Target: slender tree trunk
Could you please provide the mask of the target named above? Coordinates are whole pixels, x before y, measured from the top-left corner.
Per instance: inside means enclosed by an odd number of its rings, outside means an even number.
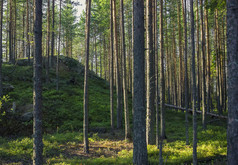
[[[193,0],[190,0],[190,4],[191,22],[191,33],[192,51],[192,82],[193,88],[192,86],[193,96],[193,164],[196,165],[197,165],[197,125],[196,108],[196,99],[197,101],[196,94],[196,81],[195,64],[195,47],[194,30],[194,15],[193,4]]]
[[[34,116],[33,125],[33,165],[42,165],[43,163],[43,155],[42,157],[43,152],[42,131],[42,0],[38,0],[36,1],[35,2],[35,8],[36,6],[35,13],[36,15],[34,29],[35,42],[35,46],[34,67],[34,77],[33,100],[33,118]]]
[[[122,113],[121,115],[122,110],[121,99],[122,101],[121,90],[120,91],[121,87],[120,72],[119,59],[118,48],[117,33],[117,29],[116,12],[116,0],[113,0],[113,17],[114,37],[114,50],[116,73],[116,80],[117,96],[117,127],[118,129],[122,128]]]
[[[132,55],[131,53],[132,59],[132,68],[131,66],[132,74],[131,72],[132,78],[131,76],[132,80],[132,105],[134,105],[133,101],[134,103],[134,68],[133,70],[134,66],[134,6],[135,2],[134,1],[136,0],[132,0],[133,5],[132,6],[132,44],[131,42],[132,46],[132,52],[131,50]],[[132,115],[134,115],[134,106],[132,106]]]
[[[3,30],[3,5],[4,1],[2,0],[1,0],[0,5],[1,5],[0,8],[1,12],[0,10],[0,99],[3,95],[3,91],[2,82],[2,76],[3,78],[2,73],[2,61],[3,55],[2,55],[3,53],[2,42],[3,44],[2,39],[3,39],[2,36],[3,32],[2,34]]]
[[[228,146],[227,150],[228,158],[227,156],[228,164],[229,165],[233,165],[238,164],[238,142],[237,144],[238,139],[237,135],[238,121],[238,84],[238,55],[237,57],[238,49],[238,4],[237,0],[231,0],[227,1],[227,42],[228,74],[228,82],[227,80],[228,86],[228,121],[227,142]]]
[[[29,0],[27,0],[26,3],[26,45],[27,43],[26,48],[26,55],[28,59],[28,64],[30,64],[30,48],[29,33],[29,21],[30,23],[29,16]]]
[[[200,37],[199,33],[200,35],[199,24],[199,7],[198,2],[199,0],[196,1],[197,9],[196,13],[197,21],[196,19],[197,33],[197,97],[198,101],[197,99],[198,110],[200,110],[200,45],[199,43]]]
[[[101,33],[99,38],[100,44],[99,42],[100,45],[99,50],[100,48],[99,53],[99,54],[100,58],[99,56],[100,62],[100,76],[102,79],[102,49],[103,43],[102,45]]]
[[[120,1],[121,11],[121,15],[120,13],[121,19],[121,38],[122,54],[122,63],[123,67],[122,70],[123,76],[122,74],[123,80],[123,88],[124,102],[124,106],[125,122],[125,139],[127,140],[131,138],[130,132],[129,119],[129,115],[128,104],[127,99],[128,101],[127,92],[126,75],[126,55],[125,50],[126,52],[125,45],[125,40],[124,23],[124,11],[123,0]]]
[[[184,28],[184,38],[185,42],[184,53],[185,71],[185,107],[186,111],[185,116],[185,122],[186,134],[185,132],[186,138],[186,145],[189,145],[189,133],[188,112],[189,105],[188,104],[188,89],[189,91],[188,82],[188,75],[187,58],[187,13],[186,0],[182,0],[183,2],[183,12]]]
[[[110,0],[111,5],[110,6],[111,10],[110,27],[110,108],[111,124],[111,128],[113,132],[114,128],[114,109],[113,105],[114,107],[113,91],[114,74],[114,71],[113,66],[114,68],[113,59],[113,0]]]
[[[96,71],[96,75],[98,75],[98,60],[97,53],[97,49],[96,36],[97,38],[96,33],[96,27],[94,31],[95,34],[93,35],[95,35],[94,38],[95,54],[95,59]]]
[[[206,78],[205,80],[206,72],[205,74],[206,69],[205,62],[206,64],[205,55],[205,39],[204,26],[203,19],[204,21],[203,16],[203,0],[200,0],[200,9],[201,25],[201,32],[202,48],[202,113],[203,111],[202,115],[202,119],[203,129],[206,129]]]
[[[159,138],[160,140],[159,135],[159,103],[158,105],[159,99],[159,82],[158,65],[158,59],[159,61],[158,56],[158,29],[157,24],[158,26],[157,15],[157,0],[154,0],[154,7],[155,5],[154,12],[154,47],[155,53],[154,51],[155,55],[155,84],[156,82],[155,87],[155,97],[156,113],[156,144],[158,149],[159,147]]]
[[[162,153],[163,139],[165,139],[165,105],[165,90],[164,73],[164,50],[163,43],[164,45],[163,32],[163,0],[160,0],[160,114],[161,112],[160,117],[161,126],[160,135],[160,144],[159,159],[160,165],[164,164],[163,163]]]
[[[219,47],[219,43],[218,45],[219,41],[218,42],[219,38],[219,33],[218,18],[218,12],[216,9],[215,14],[215,42],[216,58],[216,73],[217,79],[216,77],[217,81],[216,87],[217,99],[217,107],[219,114],[223,114],[222,113],[220,102],[220,78],[219,69],[220,71],[219,65],[220,67],[219,62],[220,64],[219,59],[219,51],[220,53]]]
[[[133,29],[134,33],[133,38],[133,44],[134,58],[133,62],[134,62],[133,68],[134,72],[134,95],[133,100],[134,98],[133,105],[134,109],[133,122],[134,131],[133,142],[133,163],[138,165],[140,164],[147,165],[148,163],[148,159],[146,141],[146,121],[145,88],[145,60],[144,47],[145,49],[144,42],[144,0],[134,0],[133,3],[133,9],[134,7],[133,16],[133,25],[134,23]]]
[[[155,144],[155,140],[156,140],[154,129],[155,123],[155,109],[154,105],[155,95],[155,88],[154,61],[153,42],[153,38],[152,15],[152,0],[147,0],[146,3],[146,26],[147,46],[147,91],[146,89],[147,97],[147,108],[147,115],[146,132],[147,144]]]
[[[49,69],[50,65],[49,67],[50,63],[50,0],[48,0],[47,13],[47,38],[46,53],[47,58],[46,63],[46,83],[49,83]]]
[[[50,66],[53,66],[54,51],[55,39],[55,0],[52,0],[52,32],[51,47],[51,55],[50,62]]]
[[[88,79],[89,61],[89,53],[90,29],[91,5],[91,0],[87,0],[86,3],[86,16],[85,33],[85,52],[86,50],[85,59],[85,66],[84,83],[84,119],[83,124],[84,142],[84,152],[88,154],[89,152],[88,131],[89,124],[88,121],[88,110],[89,112],[88,105],[89,104],[88,101],[89,96],[88,89]]]
[[[181,6],[180,0],[178,0],[177,15],[178,13],[178,26],[179,42],[179,83],[180,81],[178,88],[179,86],[179,93],[178,93],[179,95],[178,100],[179,100],[178,102],[181,107],[182,105],[182,36],[181,32],[182,34],[181,29],[181,19],[180,12],[181,14],[180,10]]]
[[[57,58],[56,73],[56,80],[57,78],[56,85],[56,89],[58,92],[59,88],[59,59],[60,53],[61,49],[60,51],[61,39],[61,14],[62,0],[60,0],[60,9],[59,13],[60,11],[59,18],[59,32],[58,36],[59,34],[58,43],[58,51]]]
[[[210,90],[210,49],[209,38],[210,40],[209,32],[208,17],[208,10],[206,6],[205,9],[205,19],[206,35],[206,46],[207,62],[207,70],[206,79],[207,77],[206,81],[207,95],[207,108],[206,112],[210,112],[210,98],[211,100],[210,93],[211,93]],[[209,2],[206,0],[206,4]]]
[[[10,16],[9,21],[9,61],[10,63],[14,63],[14,60],[12,50],[12,44],[13,46],[12,39],[12,20],[13,20],[12,16],[13,18],[12,13],[13,13],[12,10],[12,0],[10,0],[9,8],[10,8],[9,12]]]

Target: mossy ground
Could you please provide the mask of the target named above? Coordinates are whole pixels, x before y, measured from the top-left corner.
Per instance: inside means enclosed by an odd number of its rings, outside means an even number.
[[[83,110],[83,76],[75,72],[65,71],[61,72],[60,79],[60,90],[56,92],[54,68],[50,71],[51,82],[43,85],[44,137],[44,156],[45,164],[59,164],[63,165],[68,164],[132,164],[132,143],[123,140],[123,130],[116,130],[114,136],[109,132],[95,134],[90,132],[90,154],[86,156],[83,152],[83,138],[82,134]],[[185,122],[183,112],[166,109],[166,135],[168,139],[164,142],[163,151],[163,156],[165,164],[191,164],[192,160],[192,115],[189,116],[189,135],[190,145],[185,145]],[[206,131],[202,129],[200,116],[198,118],[198,156],[199,164],[226,164],[226,121],[208,118],[209,124]],[[89,119],[91,128],[97,128],[101,127],[110,130],[109,93],[109,86],[107,82],[99,78],[91,77],[89,83],[89,90],[90,114]],[[20,136],[10,136],[0,137],[0,164],[31,164],[32,151],[31,122],[28,122],[24,125],[28,126],[26,130],[28,134],[25,133]],[[18,107],[23,105],[32,103],[32,67],[26,66],[14,66],[4,64],[3,71],[6,78],[5,83],[10,83],[16,88],[8,94],[12,102],[15,101]],[[150,164],[158,164],[159,151],[155,145],[149,145],[148,150],[149,160]],[[76,80],[74,84],[70,82],[73,76]]]

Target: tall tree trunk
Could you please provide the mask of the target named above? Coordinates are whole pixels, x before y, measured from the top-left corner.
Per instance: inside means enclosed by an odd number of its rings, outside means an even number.
[[[227,2],[227,43],[228,75],[228,121],[227,142],[228,146],[227,150],[228,158],[227,156],[228,164],[229,165],[231,165],[238,164],[238,142],[237,144],[238,139],[237,135],[238,123],[238,86],[238,55],[237,57],[238,49],[238,1],[236,0],[230,0],[228,1]]]
[[[114,50],[116,73],[116,80],[117,102],[117,127],[118,129],[122,128],[122,107],[121,103],[122,98],[121,93],[121,87],[120,72],[119,59],[118,48],[117,33],[117,29],[116,12],[116,0],[113,0],[113,18],[114,36],[113,34],[114,40]]]
[[[46,63],[46,83],[50,82],[49,81],[49,69],[50,65],[49,67],[50,63],[50,0],[48,0],[47,7],[47,38],[46,53],[47,58]]]
[[[3,39],[2,36],[3,32],[2,34],[3,30],[3,5],[4,1],[2,0],[1,0],[0,5],[1,5],[0,8],[1,12],[0,10],[0,99],[3,95],[2,91],[3,93],[2,80],[2,76],[3,78],[2,73],[2,63],[3,53],[2,42],[3,44],[2,39]]]
[[[12,39],[12,20],[13,20],[12,16],[13,18],[12,13],[13,15],[12,8],[12,0],[10,0],[9,9],[10,7],[9,14],[10,15],[9,22],[9,61],[10,63],[14,63],[14,61],[12,49],[12,44],[13,46]]]
[[[181,107],[182,105],[182,42],[181,21],[180,11],[181,5],[180,0],[176,1],[178,2],[177,12],[178,18],[178,27],[179,43],[179,83],[180,81],[178,88],[179,92],[178,93],[179,95],[178,99],[178,103]]]
[[[131,138],[130,132],[129,119],[128,100],[127,92],[126,75],[126,55],[125,50],[126,52],[125,45],[125,40],[124,23],[124,11],[123,0],[120,1],[121,11],[121,38],[122,54],[122,63],[123,67],[122,70],[123,76],[122,74],[123,80],[123,88],[124,102],[124,106],[125,122],[125,139],[127,140]]]
[[[144,0],[134,0],[133,3],[133,9],[134,7],[133,16],[133,25],[134,23],[133,30],[134,31],[133,38],[133,50],[134,58],[133,62],[134,62],[133,68],[134,72],[134,95],[133,100],[134,98],[133,105],[134,109],[133,122],[134,131],[133,142],[133,163],[136,164],[140,164],[147,165],[148,163],[148,159],[146,141],[146,118],[145,95],[145,60],[144,47],[145,49],[144,41],[145,37],[144,36]]]
[[[190,0],[190,4],[191,22],[191,33],[192,51],[192,80],[193,102],[193,164],[196,165],[197,165],[197,116],[196,107],[197,109],[196,102],[197,98],[196,97],[196,80],[195,63],[195,47],[194,30],[194,15],[193,4],[193,0]]]
[[[84,151],[85,153],[89,153],[89,149],[88,134],[88,129],[89,125],[88,120],[88,103],[89,105],[88,100],[89,96],[88,89],[88,79],[89,61],[89,53],[90,29],[90,23],[91,5],[91,0],[87,0],[86,3],[86,16],[85,33],[85,52],[86,50],[85,59],[85,65],[84,82],[84,119],[83,124],[84,142]]]
[[[197,19],[196,19],[197,35],[197,105],[199,111],[200,109],[200,45],[199,43],[200,37],[199,33],[200,35],[199,24],[199,6],[198,2],[199,0],[196,1],[197,8],[196,15]]]
[[[220,71],[219,73],[220,67],[219,69],[220,64],[218,63],[220,63],[219,56],[220,49],[219,48],[219,33],[218,18],[218,12],[216,8],[215,15],[215,42],[216,58],[216,76],[217,82],[216,87],[217,103],[217,107],[219,114],[222,114],[222,111],[220,101],[220,73],[219,75]]]
[[[23,11],[23,18],[22,16],[23,20],[22,19],[23,22],[22,35],[22,53],[21,58],[24,58],[25,56],[25,8]],[[24,2],[23,4],[23,9],[24,7]]]
[[[205,62],[206,64],[205,55],[205,35],[204,31],[203,14],[203,0],[200,0],[200,9],[201,25],[201,32],[202,48],[202,113],[203,111],[202,115],[202,119],[203,129],[206,129],[206,78],[205,80],[206,72],[205,74],[206,69]]]
[[[206,112],[210,112],[210,98],[211,100],[210,93],[211,93],[210,90],[210,46],[209,42],[210,38],[209,33],[208,16],[208,10],[206,5],[205,10],[205,19],[206,35],[206,46],[207,62],[207,70],[206,79],[207,77],[206,81],[207,95],[207,108]],[[207,5],[208,3],[208,1],[206,0],[207,1],[205,1]]]
[[[132,82],[132,88],[131,86],[132,90],[132,105],[134,105],[133,101],[134,103],[134,68],[133,70],[134,66],[134,6],[135,2],[134,1],[136,0],[132,0],[132,43],[131,41],[132,47],[132,52],[131,50],[132,55],[131,53],[132,59],[131,58],[132,62],[132,68],[131,66],[132,74],[131,72],[132,78],[131,76]],[[132,115],[134,115],[134,106],[132,106]]]
[[[33,118],[34,116],[33,125],[33,165],[42,165],[43,163],[43,154],[42,156],[43,151],[42,132],[42,0],[39,0],[35,1],[35,8],[36,6],[35,12],[36,16],[34,26],[35,46],[34,67],[34,76],[33,81],[34,79],[33,96]]]
[[[188,104],[188,96],[189,98],[188,93],[189,88],[188,85],[188,76],[187,59],[187,13],[186,0],[182,0],[183,2],[183,12],[184,28],[184,38],[185,42],[184,53],[185,71],[185,107],[186,111],[185,116],[185,122],[186,134],[185,132],[186,138],[186,145],[189,145],[189,133],[188,112],[189,105]]]
[[[111,17],[110,18],[110,108],[111,124],[111,128],[113,132],[114,128],[114,106],[113,108],[114,104],[113,93],[114,75],[114,71],[113,66],[114,68],[113,59],[113,0],[110,0]]]
[[[95,32],[94,37],[94,41],[95,53],[94,51],[95,59],[95,64],[96,66],[95,65],[96,69],[96,75],[98,75],[98,60],[97,53],[97,49],[96,36],[97,38],[96,33],[96,29],[95,27],[94,34]]]
[[[158,149],[159,147],[159,103],[158,105],[159,99],[159,81],[158,64],[158,60],[159,62],[158,55],[158,29],[157,24],[158,26],[157,15],[157,0],[154,0],[154,7],[155,5],[154,12],[154,45],[155,43],[154,47],[155,53],[154,51],[155,55],[155,84],[156,82],[155,87],[155,97],[156,113],[156,143]]]
[[[62,0],[60,0],[60,7],[59,11],[60,9],[59,14],[59,32],[58,36],[59,34],[58,43],[58,48],[57,59],[56,64],[57,62],[56,69],[56,80],[57,78],[56,85],[56,89],[58,92],[59,88],[59,60],[60,52],[61,38],[61,12],[62,4]]]
[[[160,135],[160,144],[159,159],[160,165],[164,164],[163,163],[162,153],[163,139],[165,139],[165,114],[164,116],[165,110],[165,90],[164,73],[164,50],[163,43],[164,45],[163,32],[163,0],[160,0],[160,114],[161,112],[160,117],[161,126]]]
[[[53,66],[53,64],[54,58],[53,60],[54,56],[54,47],[55,43],[54,45],[55,41],[55,0],[52,0],[52,32],[51,47],[51,55],[50,62],[50,66]]]
[[[147,115],[146,132],[147,144],[155,144],[155,140],[156,140],[154,129],[155,123],[155,109],[154,105],[155,95],[155,88],[154,61],[153,42],[153,38],[152,15],[152,0],[147,0],[146,3],[146,28],[147,44],[146,42],[147,48],[147,73],[147,91],[146,89],[147,97],[146,96],[147,103],[146,109],[147,107]]]
[[[29,0],[27,0],[26,3],[26,45],[27,43],[26,48],[26,55],[28,59],[28,64],[30,64],[30,48],[29,33],[29,21],[30,23],[29,17],[29,13],[30,15],[29,10]]]

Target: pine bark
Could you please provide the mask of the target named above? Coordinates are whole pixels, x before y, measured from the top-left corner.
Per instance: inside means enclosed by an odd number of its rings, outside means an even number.
[[[163,139],[165,139],[165,105],[165,89],[164,72],[164,46],[163,29],[163,0],[160,0],[160,123],[161,127],[160,132],[160,144],[159,149],[160,147],[159,156],[159,161],[160,165],[164,164],[163,163],[162,153]]]
[[[114,128],[114,106],[113,108],[114,104],[113,91],[114,77],[114,70],[113,66],[114,68],[113,55],[114,57],[113,48],[114,50],[113,45],[113,0],[110,0],[111,17],[110,18],[110,108],[111,124],[111,128],[113,132]]]
[[[28,64],[30,64],[30,48],[29,33],[29,21],[30,23],[29,17],[29,13],[30,15],[29,10],[29,0],[27,0],[26,3],[26,55],[28,59]]]
[[[185,132],[186,138],[186,145],[189,145],[189,133],[188,112],[189,105],[188,104],[188,93],[189,89],[188,84],[188,75],[187,58],[187,9],[186,0],[182,0],[183,2],[183,12],[184,28],[184,38],[185,42],[184,45],[185,43],[184,50],[184,55],[185,71],[185,112],[186,110],[185,117],[185,126],[186,132],[185,130],[186,134]]]
[[[122,78],[123,76],[123,89],[124,103],[124,107],[125,123],[125,139],[128,140],[131,138],[130,132],[129,117],[128,100],[127,92],[126,75],[126,55],[125,50],[126,52],[125,45],[125,39],[124,22],[124,11],[123,0],[120,1],[121,11],[121,39],[122,55],[122,63],[123,67],[122,69],[123,73]]]
[[[2,45],[3,41],[2,43],[3,38],[2,36],[3,32],[2,34],[3,30],[3,0],[1,0],[0,5],[1,5],[0,8],[0,99],[3,95],[2,91],[3,91],[2,83],[2,79],[3,75],[2,74],[2,66],[3,50]]]
[[[46,83],[50,82],[49,81],[49,69],[50,65],[49,67],[50,63],[50,0],[48,0],[47,7],[47,38],[46,53],[47,58],[46,65]]]
[[[193,164],[196,165],[197,165],[197,115],[196,108],[197,110],[196,102],[197,98],[196,97],[196,80],[195,63],[195,47],[194,30],[194,15],[193,4],[193,0],[190,0],[190,4],[191,22],[191,33],[192,51],[192,84],[193,98],[192,102],[193,100]]]
[[[238,130],[238,101],[237,103],[238,97],[238,55],[237,57],[238,49],[238,1],[236,0],[230,0],[228,1],[227,2],[227,49],[228,79],[227,84],[228,82],[228,121],[227,142],[228,146],[227,151],[227,155],[228,165],[233,165],[238,164],[238,138],[237,134]]]
[[[209,45],[210,39],[209,32],[208,17],[208,10],[206,6],[205,9],[205,20],[206,36],[206,52],[207,60],[206,58],[207,64],[206,68],[207,66],[206,80],[207,96],[207,105],[206,109],[207,108],[206,112],[210,112],[210,101],[211,97],[210,92],[211,94],[210,89],[210,43]],[[206,0],[207,1],[205,1],[207,5],[208,1]]]
[[[58,43],[58,48],[57,59],[56,64],[57,62],[56,67],[56,80],[57,78],[56,83],[56,89],[58,92],[59,88],[59,59],[61,48],[60,50],[61,40],[61,12],[62,4],[62,0],[60,0],[60,7],[59,11],[60,9],[59,14],[59,32],[58,36],[59,34]]]
[[[50,62],[50,66],[53,66],[54,50],[55,42],[55,0],[52,0],[52,34],[51,39],[52,37],[51,42],[51,53]]]
[[[205,80],[206,74],[206,69],[205,62],[206,64],[205,53],[205,37],[204,28],[204,24],[203,19],[204,21],[203,14],[203,0],[200,0],[200,5],[201,3],[200,9],[201,25],[201,32],[202,48],[202,112],[203,110],[202,119],[203,129],[206,129],[206,78]]]
[[[199,111],[200,109],[200,47],[199,40],[200,42],[200,37],[199,33],[200,35],[199,20],[199,3],[198,5],[199,0],[197,0],[196,3],[197,7],[196,16],[197,18],[196,22],[197,30],[197,106]]]
[[[155,134],[154,130],[155,122],[155,108],[154,104],[155,96],[155,82],[154,65],[154,61],[153,42],[153,38],[152,15],[152,0],[147,0],[146,3],[146,28],[147,44],[146,42],[147,48],[146,54],[147,62],[147,88],[146,93],[147,105],[146,107],[147,111],[147,115],[146,132],[147,144],[155,144],[156,137]]]
[[[85,65],[84,82],[84,118],[83,125],[84,143],[84,152],[88,154],[89,152],[89,146],[88,135],[89,124],[88,120],[89,106],[88,98],[89,100],[88,85],[88,79],[89,61],[89,50],[90,32],[90,26],[91,4],[91,0],[87,0],[86,3],[86,15],[85,32],[85,49],[86,53],[85,56]]]
[[[145,52],[144,38],[145,40],[144,33],[144,0],[134,0],[133,3],[133,9],[134,7],[133,16],[134,17],[133,24],[134,24],[133,29],[134,33],[133,38],[133,50],[134,58],[133,62],[134,62],[133,68],[134,72],[134,90],[133,105],[134,109],[133,122],[134,133],[133,140],[133,163],[136,164],[140,164],[147,165],[148,163],[148,159],[146,141],[146,121],[145,88],[145,57],[144,50]]]
[[[39,0],[35,1],[35,8],[36,6],[35,13],[36,16],[34,26],[35,45],[34,68],[34,75],[33,81],[34,79],[33,96],[33,125],[33,165],[42,165],[43,163],[43,155],[42,157],[43,152],[42,131],[42,0]]]
[[[122,104],[121,87],[120,73],[119,58],[118,46],[117,33],[117,29],[116,12],[116,0],[113,0],[113,30],[114,36],[113,34],[114,40],[114,55],[115,59],[116,77],[116,82],[117,100],[117,129],[123,128],[122,127],[122,107],[121,102]]]

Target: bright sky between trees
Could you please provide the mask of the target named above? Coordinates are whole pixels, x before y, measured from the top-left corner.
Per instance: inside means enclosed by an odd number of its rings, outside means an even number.
[[[85,11],[85,0],[75,0],[75,2],[79,2],[81,4],[77,6],[76,5],[77,13],[77,17],[79,17],[83,11],[84,9]]]

